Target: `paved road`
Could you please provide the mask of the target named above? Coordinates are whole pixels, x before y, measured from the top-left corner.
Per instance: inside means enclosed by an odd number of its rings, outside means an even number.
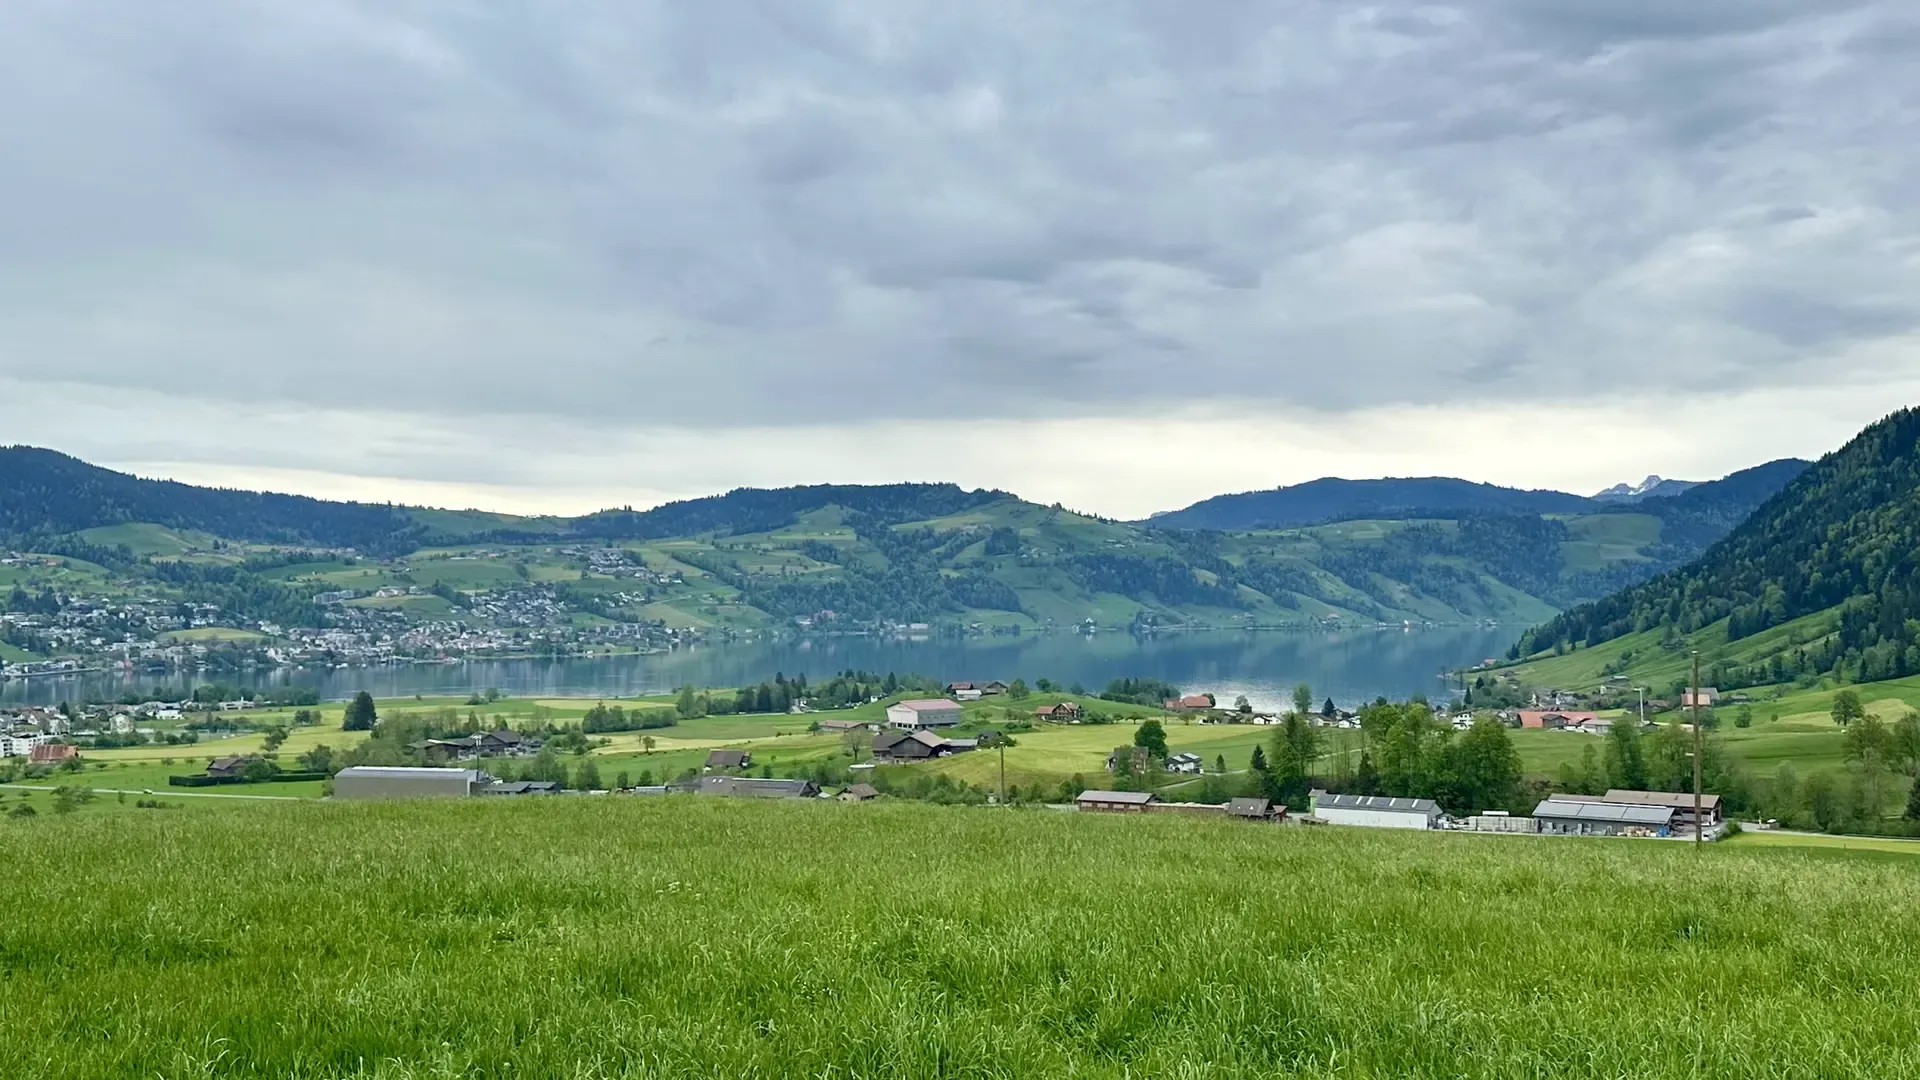
[[[281,801],[302,801],[300,797],[263,795],[186,792],[169,789],[161,790],[121,789],[93,787],[93,791],[100,794],[125,794],[129,795],[250,800]],[[53,785],[0,784],[0,789],[8,789],[47,792],[58,790]],[[88,787],[84,783],[69,786]]]

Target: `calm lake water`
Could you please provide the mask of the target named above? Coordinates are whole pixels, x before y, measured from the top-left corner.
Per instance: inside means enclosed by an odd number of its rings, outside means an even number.
[[[692,647],[661,655],[543,661],[521,660],[319,671],[278,669],[237,679],[251,688],[316,684],[326,699],[343,699],[364,688],[379,697],[461,694],[494,686],[514,696],[630,696],[667,691],[682,684],[735,686],[771,677],[776,671],[815,679],[846,668],[931,675],[945,682],[1050,678],[1065,687],[1077,683],[1096,691],[1114,677],[1160,678],[1191,692],[1213,692],[1225,705],[1244,693],[1257,708],[1279,708],[1289,700],[1294,684],[1308,682],[1319,700],[1332,695],[1343,707],[1381,695],[1399,699],[1418,692],[1441,696],[1446,686],[1439,673],[1502,655],[1524,629],[1516,627],[1360,631],[1336,634],[1301,632],[1201,632],[1137,638],[1123,634],[1025,636],[1018,638],[912,641],[858,637],[806,639]],[[0,701],[43,704],[151,690],[156,679],[94,675],[65,679],[12,680],[0,685]]]

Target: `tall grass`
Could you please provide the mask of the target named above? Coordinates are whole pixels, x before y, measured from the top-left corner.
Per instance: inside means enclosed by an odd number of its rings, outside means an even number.
[[[72,1077],[1777,1077],[1920,1076],[1920,880],[1907,865],[1654,843],[1279,829],[1240,823],[878,805],[735,803],[721,800],[584,798],[399,804],[264,804],[224,813],[0,822],[12,870],[0,936],[0,1059],[10,1077]]]

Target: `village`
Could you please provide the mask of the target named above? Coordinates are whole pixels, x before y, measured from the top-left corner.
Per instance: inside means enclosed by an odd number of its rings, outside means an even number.
[[[1003,749],[1015,741],[1003,730],[968,722],[967,703],[1003,702],[1003,715],[1024,714],[1026,726],[1039,730],[1104,722],[1072,699],[1015,705],[1025,686],[991,681],[946,683],[943,695],[869,701],[885,711],[876,719],[841,718],[795,699],[790,713],[808,720],[808,730],[834,737],[856,757],[837,784],[810,776],[772,776],[750,746],[712,748],[700,765],[672,778],[604,786],[572,784],[496,764],[540,757],[543,737],[505,727],[464,735],[419,739],[405,747],[419,764],[357,764],[329,771],[303,758],[298,768],[285,769],[256,753],[210,756],[204,772],[171,776],[170,785],[191,788],[260,781],[329,780],[332,799],[603,794],[607,795],[866,800],[886,797],[889,786],[875,771]],[[1697,817],[1692,795],[1619,789],[1590,794],[1552,791],[1525,815],[1502,810],[1449,816],[1436,800],[1311,790],[1303,803],[1239,795],[1202,802],[1179,797],[1180,780],[1218,774],[1198,752],[1151,749],[1137,740],[1107,753],[1103,767],[1115,782],[1068,792],[1050,806],[1090,813],[1207,815],[1307,827],[1326,825],[1504,834],[1718,839],[1725,831],[1720,795],[1703,795]],[[29,772],[78,771],[85,748],[161,743],[181,746],[250,729],[247,714],[267,703],[235,699],[0,710],[0,758],[19,759]],[[1552,707],[1475,711],[1439,709],[1434,719],[1458,731],[1491,717],[1512,728],[1559,732],[1567,739],[1603,734],[1612,724],[1635,721]],[[1274,726],[1283,715],[1254,710],[1243,701],[1224,709],[1211,694],[1197,693],[1161,700],[1160,714],[1194,727]],[[1353,730],[1361,718],[1329,703],[1304,719],[1322,729]],[[1145,790],[1134,780],[1162,776],[1168,786]],[[996,802],[1005,796],[989,791],[984,802]],[[1719,696],[1702,689],[1702,704]]]

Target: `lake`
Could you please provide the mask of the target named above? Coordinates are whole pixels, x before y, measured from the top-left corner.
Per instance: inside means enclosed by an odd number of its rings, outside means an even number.
[[[515,697],[560,696],[620,697],[663,692],[684,684],[726,687],[758,682],[780,672],[814,679],[850,668],[877,672],[920,673],[948,682],[1050,678],[1065,687],[1078,683],[1095,692],[1115,677],[1157,677],[1191,692],[1213,692],[1224,706],[1244,694],[1256,708],[1278,709],[1290,701],[1293,686],[1306,681],[1319,701],[1331,696],[1344,707],[1380,696],[1443,695],[1442,673],[1502,655],[1524,630],[1514,626],[1328,633],[1222,631],[1135,636],[1057,634],[985,639],[920,641],[862,637],[810,638],[687,647],[667,654],[583,659],[491,661],[336,670],[272,670],[227,679],[254,688],[317,684],[324,699],[343,699],[364,688],[378,697],[461,694],[494,686]],[[13,680],[0,684],[0,702],[46,704],[152,690],[155,676],[88,675],[74,678]]]

